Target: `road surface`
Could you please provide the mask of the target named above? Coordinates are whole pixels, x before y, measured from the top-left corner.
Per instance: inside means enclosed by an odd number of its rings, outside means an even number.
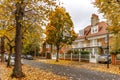
[[[45,70],[50,71],[58,75],[66,76],[67,78],[67,80],[120,80],[120,76],[118,75],[113,74],[109,73],[102,72],[89,70],[84,68],[77,68],[68,66],[60,65],[51,64],[39,62],[37,62],[33,60],[24,60],[24,64],[30,65],[30,66],[39,68]]]

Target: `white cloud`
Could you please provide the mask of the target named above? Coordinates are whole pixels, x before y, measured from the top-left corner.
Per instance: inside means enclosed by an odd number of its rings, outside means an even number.
[[[70,14],[72,18],[74,25],[76,33],[77,32],[81,29],[82,29],[88,25],[90,25],[90,20],[91,16],[94,12],[96,14],[101,18],[99,19],[103,19],[101,14],[98,14],[97,9],[97,7],[96,9],[92,3],[91,5],[91,0],[58,0],[63,3],[63,5]]]

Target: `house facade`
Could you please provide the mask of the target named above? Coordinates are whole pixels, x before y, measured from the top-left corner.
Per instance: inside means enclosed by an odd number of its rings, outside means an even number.
[[[96,63],[97,61],[97,57],[100,55],[98,54],[105,53],[106,53],[107,49],[106,51],[107,44],[108,40],[107,42],[107,36],[106,38],[107,34],[107,30],[106,29],[108,25],[104,22],[102,21],[103,22],[99,22],[99,18],[96,14],[92,14],[91,20],[91,24],[84,28],[85,29],[79,30],[78,38],[74,41],[74,42],[72,46],[72,48],[76,48],[81,50],[85,50],[90,52],[90,58],[89,62],[90,62]]]
[[[42,56],[47,58],[50,59],[56,59],[57,50],[55,45],[51,45],[45,42],[44,42],[42,47],[41,48],[41,54]],[[59,54],[62,54],[65,49],[64,47],[64,49],[60,49],[59,52]]]
[[[99,54],[107,53],[108,49],[107,51],[107,43],[109,42],[107,38],[107,30],[106,30],[108,26],[106,22],[102,21],[100,23],[99,18],[96,14],[92,14],[91,18],[91,22],[90,25],[86,26],[84,29],[80,30],[79,31],[77,39],[74,41],[72,45],[68,47],[68,46],[63,47],[60,51],[60,52],[58,53],[63,54],[67,53],[68,50],[71,50],[72,47],[72,50],[76,49],[88,51],[90,52],[89,57],[89,62],[91,62],[96,63],[97,61],[97,57],[98,59]],[[45,43],[42,48],[43,48],[42,50],[43,54],[44,52],[46,57],[49,54],[45,54],[48,53],[53,53],[51,54],[50,55],[52,59],[55,59],[56,57],[56,47],[52,45],[52,46],[46,43]],[[110,49],[110,44],[109,47]],[[110,38],[110,36],[108,37]],[[112,39],[108,39],[110,40]]]

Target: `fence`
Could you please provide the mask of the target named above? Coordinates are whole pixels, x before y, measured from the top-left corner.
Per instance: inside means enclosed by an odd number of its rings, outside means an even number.
[[[78,53],[80,54],[76,54],[70,53],[72,54],[67,54],[63,53],[65,54],[60,54],[60,57],[59,58],[61,59],[74,61],[85,61],[89,62],[89,57],[90,59],[89,54],[82,54]]]
[[[120,65],[120,54],[117,54],[115,58],[115,64]],[[114,63],[113,62],[113,64],[114,64]]]

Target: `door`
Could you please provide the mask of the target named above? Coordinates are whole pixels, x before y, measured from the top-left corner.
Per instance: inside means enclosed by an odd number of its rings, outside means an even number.
[[[97,48],[93,48],[91,49],[90,58],[90,62],[96,63],[97,61],[97,55],[98,49]]]

